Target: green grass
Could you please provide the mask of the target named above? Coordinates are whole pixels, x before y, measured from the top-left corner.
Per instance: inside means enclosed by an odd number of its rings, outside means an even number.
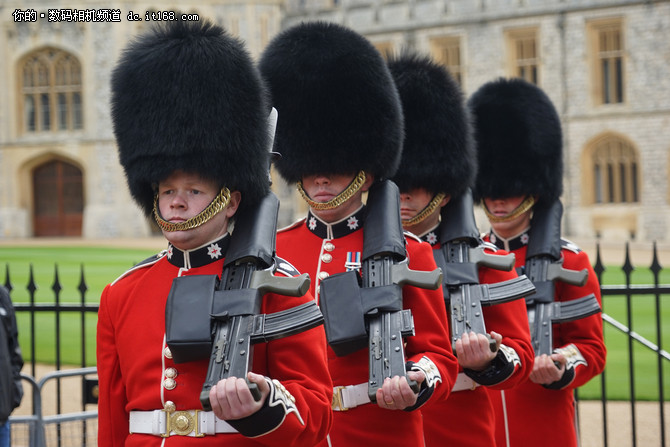
[[[629,337],[606,322],[604,328],[604,336],[608,352],[605,379],[607,397],[611,400],[630,400],[631,392],[630,374]],[[628,320],[627,298],[623,295],[604,297],[603,309],[606,314],[628,327],[652,343],[658,345],[656,318],[656,298],[651,295],[634,295],[631,299],[631,321]],[[637,400],[660,400],[658,365],[658,355],[647,347],[633,340],[633,385]],[[670,352],[670,295],[660,295],[662,349]],[[581,399],[599,399],[602,394],[601,386],[603,378],[599,376],[580,388],[579,395]],[[602,278],[602,285],[626,284],[625,276],[620,267],[608,267]],[[638,267],[631,275],[631,284],[654,284],[653,274],[647,268]],[[670,361],[662,359],[662,375],[664,390],[664,400],[670,400]],[[670,284],[670,270],[664,269],[659,276],[659,284]]]
[[[29,271],[32,264],[35,282],[38,286],[35,299],[40,303],[54,303],[54,294],[52,288],[56,263],[61,286],[60,303],[81,303],[80,282],[82,265],[87,288],[85,295],[86,303],[98,303],[103,288],[136,263],[155,253],[155,250],[100,247],[0,247],[0,269],[8,265],[13,288],[12,297],[16,303],[29,302],[29,294],[26,289],[29,279]],[[630,400],[628,337],[608,324],[605,324],[605,339],[608,351],[605,379],[608,399],[617,400]],[[635,397],[640,400],[659,400],[657,364],[657,355],[635,341],[633,346]],[[81,365],[81,316],[77,313],[63,313],[60,319],[60,338],[67,341],[60,346],[62,364]],[[56,319],[53,313],[35,316],[36,359],[40,362],[55,363],[56,353]],[[635,295],[632,300],[632,329],[652,342],[657,344],[655,317],[655,299],[651,296]],[[624,296],[607,296],[603,305],[605,312],[622,323],[628,326],[626,300]],[[86,314],[85,347],[87,367],[95,365],[95,340],[96,314]],[[663,348],[670,351],[670,295],[662,295],[661,302]],[[18,316],[20,339],[27,362],[32,357],[29,351],[31,323],[28,315],[23,313]],[[579,395],[581,399],[599,399],[601,394],[601,377],[597,377],[580,389]],[[625,284],[625,276],[619,266],[609,266],[601,279],[604,285]],[[646,266],[634,270],[631,280],[632,284],[653,284],[653,277]],[[665,400],[670,400],[670,361],[664,360],[663,382],[665,387]],[[659,283],[670,284],[670,270],[662,270]],[[5,282],[4,270],[0,270],[0,284]]]
[[[99,298],[104,287],[137,263],[154,254],[155,250],[100,247],[0,247],[0,283],[5,284],[5,267],[9,266],[9,275],[13,289],[12,296],[13,303],[29,303],[30,295],[27,287],[29,283],[31,265],[35,284],[39,287],[35,293],[35,303],[54,303],[54,292],[53,288],[57,271],[61,289],[59,297],[60,303],[82,303],[82,295],[80,291],[82,268],[86,289],[84,296],[87,304],[99,303]],[[31,329],[35,331],[35,358],[38,362],[56,363],[56,316],[52,313],[37,313],[33,326],[29,314],[22,312],[17,315],[19,331],[19,341],[22,346],[25,360],[28,361],[33,357],[30,351]],[[60,348],[61,364],[81,365],[82,361],[81,348],[82,343],[81,324],[81,317],[79,313],[67,312],[61,314],[59,331],[62,342]],[[95,366],[95,335],[97,319],[95,313],[87,313],[85,320],[86,366]]]

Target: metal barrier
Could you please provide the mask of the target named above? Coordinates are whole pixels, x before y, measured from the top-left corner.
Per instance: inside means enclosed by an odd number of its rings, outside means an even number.
[[[45,375],[38,382],[31,376],[22,373],[23,382],[29,384],[31,389],[33,414],[28,416],[10,416],[12,447],[42,447],[53,446],[64,447],[73,446],[81,447],[97,445],[97,410],[67,413],[45,416],[42,397],[45,385],[52,381],[68,377],[81,377],[84,384],[87,376],[98,373],[96,367],[90,367],[67,370],[54,371]],[[86,405],[85,385],[82,389],[82,404]],[[62,396],[57,396],[58,401]]]

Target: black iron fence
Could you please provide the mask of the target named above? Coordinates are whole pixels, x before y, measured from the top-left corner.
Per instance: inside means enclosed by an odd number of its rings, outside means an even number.
[[[656,399],[645,398],[645,404],[655,405],[657,422],[653,425],[658,433],[651,433],[654,445],[665,447],[667,434],[666,410],[670,397],[666,396],[666,387],[670,387],[669,367],[670,355],[663,347],[663,303],[670,299],[670,285],[662,285],[660,280],[663,269],[658,260],[656,245],[654,243],[652,264],[648,267],[653,279],[651,284],[640,285],[632,283],[632,274],[635,268],[631,263],[627,244],[625,262],[621,267],[624,277],[623,284],[609,285],[604,283],[603,276],[606,269],[601,259],[599,246],[594,267],[600,281],[603,300],[603,318],[606,328],[610,327],[626,336],[627,350],[626,368],[628,393],[628,418],[630,426],[626,431],[629,439],[623,439],[618,435],[612,435],[613,426],[622,424],[620,420],[613,420],[610,414],[612,399],[608,399],[607,375],[614,366],[609,364],[601,376],[595,379],[600,381],[600,422],[598,439],[595,444],[606,447],[622,445],[629,446],[646,445],[649,438],[648,412],[641,423],[638,417],[639,409],[636,387],[636,345],[655,356]],[[55,324],[54,334],[55,358],[53,370],[58,371],[62,370],[61,349],[64,343],[72,343],[62,337],[61,323],[65,314],[75,314],[79,317],[81,352],[79,370],[87,374],[81,374],[81,409],[79,413],[55,419],[60,434],[62,422],[76,420],[85,422],[92,417],[88,405],[96,402],[96,381],[89,376],[91,370],[85,367],[92,362],[86,356],[86,340],[93,338],[87,332],[86,315],[98,312],[97,296],[87,301],[87,286],[82,265],[77,292],[69,291],[70,295],[77,293],[77,300],[60,300],[63,290],[56,265],[52,286],[53,302],[36,302],[37,287],[31,266],[27,286],[28,302],[14,302],[17,314],[28,314],[27,325],[18,328],[21,333],[28,332],[29,346],[22,347],[29,352],[30,375],[25,378],[33,385],[37,384],[36,339],[36,315],[44,313],[52,317]],[[653,315],[649,318],[654,326],[653,335],[637,333],[634,326],[634,302],[644,296],[653,300]],[[608,313],[608,305],[615,297],[625,301],[624,317],[615,318]],[[61,416],[63,399],[69,399],[63,393],[60,382],[61,377],[57,372],[56,377],[56,414]],[[6,265],[4,285],[12,292],[13,287],[9,266]],[[51,445],[51,442],[40,443],[44,436],[44,431],[25,445]],[[586,424],[593,430],[593,421],[584,421],[584,412],[579,410],[580,432]],[[16,418],[16,422],[44,419],[40,413],[30,417]],[[56,436],[56,445],[64,445],[61,436]],[[78,442],[74,445],[86,445],[86,437],[83,442]],[[579,401],[579,393],[576,393],[581,408],[585,400]],[[641,441],[640,434],[643,430],[646,437]],[[41,412],[41,408],[33,408],[33,412]],[[594,442],[590,441],[582,444],[589,446]],[[608,346],[607,335],[605,341]]]
[[[605,329],[612,328],[626,335],[628,404],[627,416],[630,421],[630,428],[627,439],[621,444],[622,439],[610,439],[611,426],[622,422],[616,418],[610,418],[609,414],[607,377],[612,368],[609,364],[599,378],[601,395],[602,444],[606,447],[613,444],[629,446],[649,445],[639,439],[642,431],[646,435],[646,440],[653,439],[654,445],[666,446],[667,429],[666,412],[670,399],[665,390],[670,384],[670,378],[665,371],[669,371],[670,353],[663,348],[663,324],[668,325],[668,320],[663,321],[663,301],[667,305],[670,298],[670,285],[663,285],[660,280],[663,269],[659,261],[656,243],[652,249],[652,261],[648,269],[652,278],[652,284],[633,284],[632,275],[636,269],[630,259],[629,244],[625,246],[625,259],[621,269],[624,279],[624,284],[609,285],[604,282],[603,276],[606,269],[602,261],[598,246],[594,269],[600,282],[603,305],[603,318]],[[641,347],[647,353],[653,353],[657,392],[656,396],[657,412],[657,421],[650,426],[659,428],[657,436],[649,437],[649,417],[654,418],[653,413],[646,412],[642,421],[638,419],[639,408],[636,387],[636,374],[640,372],[636,367],[636,346]],[[652,313],[645,323],[646,337],[636,331],[634,326],[635,304],[641,297],[652,298]],[[615,318],[608,314],[608,304],[616,297],[622,299],[625,308],[624,320]],[[609,351],[607,335],[604,340]],[[651,331],[648,326],[649,322],[653,327]],[[648,376],[650,371],[644,371]],[[649,396],[644,401],[649,402]]]

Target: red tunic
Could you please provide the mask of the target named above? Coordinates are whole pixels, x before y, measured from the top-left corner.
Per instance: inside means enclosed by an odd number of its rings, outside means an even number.
[[[167,401],[173,402],[178,410],[202,409],[199,398],[208,367],[208,359],[177,364],[165,352],[165,304],[173,279],[179,276],[221,274],[223,257],[193,268],[193,257],[180,263],[192,268],[181,268],[168,260],[174,250],[172,246],[168,255],[127,272],[124,276],[105,288],[101,297],[97,334],[97,362],[99,381],[99,399],[98,446],[105,446],[224,446],[312,446],[325,438],[331,423],[331,409],[332,383],[328,375],[323,326],[295,335],[267,343],[255,344],[253,371],[279,381],[294,398],[299,415],[289,411],[279,426],[273,431],[251,439],[237,433],[208,436],[197,438],[174,435],[168,438],[145,434],[129,434],[129,412],[133,410],[150,410],[163,409]],[[262,313],[269,313],[292,307],[312,299],[311,293],[299,298],[279,296],[268,294],[263,298]],[[163,386],[167,368],[176,369],[176,387],[170,390]]]
[[[312,289],[318,297],[319,283],[326,275],[344,272],[348,256],[350,261],[363,251],[362,215],[360,211],[334,225],[327,225],[310,214],[307,218],[278,233],[277,252],[303,272],[309,273],[312,279]],[[415,335],[406,338],[406,355],[408,361],[418,362],[425,355],[437,366],[443,383],[437,383],[435,390],[426,405],[445,399],[453,386],[458,366],[450,346],[445,308],[440,290],[428,290],[405,286],[403,290],[403,306],[412,310],[416,331]],[[382,409],[375,404],[368,403],[346,411],[335,411],[332,429],[329,436],[332,447],[382,446],[386,447],[423,445],[421,415],[419,411],[394,411]],[[328,364],[334,386],[346,386],[364,383],[368,381],[368,348],[363,349],[342,357],[337,357],[329,346],[328,351]],[[410,269],[433,271],[436,266],[428,245],[413,238],[406,238]]]
[[[562,389],[548,389],[543,386],[527,380],[519,386],[503,392],[491,392],[496,410],[496,429],[497,445],[520,447],[539,445],[546,447],[576,447],[578,443],[575,426],[575,406],[573,390],[582,385],[603,371],[607,354],[603,338],[602,316],[597,314],[589,317],[558,325],[553,325],[554,348],[568,348],[573,355],[568,356],[568,363],[574,365],[574,380]],[[555,301],[568,301],[593,293],[601,304],[600,288],[597,278],[589,261],[588,255],[573,244],[564,240],[562,245],[563,267],[572,270],[588,269],[588,281],[584,287],[573,286],[562,282],[555,283]],[[525,233],[509,241],[502,241],[494,235],[487,238],[501,247],[505,243],[516,256],[517,269],[525,264],[528,237]]]
[[[447,400],[439,401],[423,412],[425,444],[428,447],[458,446],[463,447],[495,446],[495,418],[493,406],[486,389],[508,389],[526,380],[532,369],[534,355],[527,320],[525,299],[518,299],[505,303],[482,307],[487,332],[494,331],[503,336],[502,344],[514,351],[518,360],[511,375],[498,384],[487,386],[479,386],[473,390],[453,391]],[[518,277],[515,271],[508,272],[483,267],[479,269],[479,284],[493,284]],[[433,250],[439,249],[440,245],[430,232],[421,238],[434,244]],[[485,252],[506,255],[504,251],[495,251],[495,247],[491,246]]]

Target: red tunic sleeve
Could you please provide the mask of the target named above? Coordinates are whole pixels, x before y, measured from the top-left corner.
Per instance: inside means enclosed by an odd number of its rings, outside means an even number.
[[[568,356],[568,360],[574,364],[575,378],[566,388],[574,389],[584,384],[604,370],[606,359],[606,349],[603,337],[603,326],[601,313],[587,317],[553,326],[554,348],[563,349]],[[556,282],[556,300],[561,301],[567,301],[576,299],[593,293],[602,307],[602,302],[599,282],[585,251],[563,249],[562,254],[564,258],[563,268],[574,270],[588,269],[588,282],[582,287],[570,285],[562,282]],[[572,345],[577,348],[577,352],[568,348]]]
[[[98,445],[102,447],[123,446],[128,433],[128,415],[125,410],[127,402],[126,397],[126,392],[120,369],[119,359],[115,346],[115,329],[109,313],[109,306],[110,286],[108,285],[102,292],[98,314],[97,335],[97,363],[99,390],[98,415]]]

